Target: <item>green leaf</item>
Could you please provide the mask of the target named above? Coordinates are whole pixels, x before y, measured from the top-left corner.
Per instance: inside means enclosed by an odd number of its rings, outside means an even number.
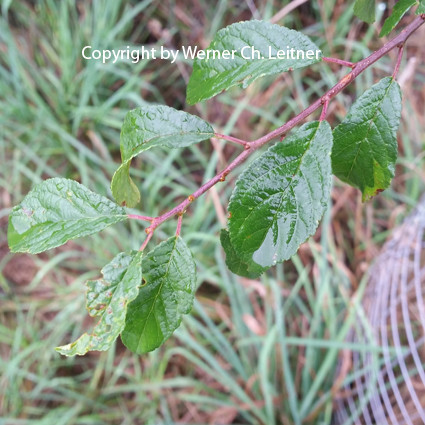
[[[137,187],[131,178],[129,172],[131,161],[127,161],[120,166],[116,171],[113,176],[111,183],[111,190],[114,197],[116,201],[119,205],[126,206],[133,208],[139,203],[141,198],[140,193]]]
[[[229,230],[231,242],[239,257],[245,262],[253,262],[262,267],[269,267],[290,258],[304,241],[315,232],[329,200],[331,185],[331,170],[330,155],[332,144],[332,134],[329,124],[324,121],[307,123],[284,141],[275,145],[256,160],[240,175],[229,203]]]
[[[356,0],[356,1],[354,5],[354,14],[360,19],[367,23],[372,24],[375,20],[375,0]]]
[[[381,37],[388,35],[397,25],[405,14],[413,5],[417,4],[416,0],[399,0],[395,5],[390,16],[386,20],[383,26],[379,35]]]
[[[419,3],[418,9],[417,9],[415,13],[418,15],[421,14],[425,14],[425,0],[420,0]]]
[[[107,265],[102,270],[103,279],[96,280],[87,282],[87,306],[90,316],[95,317],[100,316],[100,320],[94,328],[91,334],[84,334],[74,342],[63,346],[57,347],[56,351],[66,356],[83,355],[92,350],[104,351],[110,348],[124,328],[128,304],[137,297],[142,280],[142,252],[134,251],[130,253],[120,253]]]
[[[122,164],[114,174],[111,185],[112,194],[119,204],[134,207],[140,200],[140,194],[136,186],[129,176],[129,170],[131,159],[144,151],[156,146],[171,148],[182,148],[207,139],[214,136],[214,131],[210,124],[198,117],[163,105],[152,105],[135,109],[127,113],[121,131],[120,144]]]
[[[192,254],[181,238],[175,236],[165,241],[149,252],[143,260],[143,277],[144,285],[140,288],[139,295],[130,305],[128,309],[125,328],[121,335],[122,341],[131,351],[140,354],[153,350],[159,346],[168,338],[181,323],[182,315],[190,312],[193,302],[196,283],[196,269]]]
[[[212,97],[224,90],[236,85],[243,84],[244,87],[261,76],[274,74],[310,65],[320,61],[322,56],[317,46],[306,36],[299,32],[264,21],[249,21],[236,23],[218,31],[207,50],[212,55],[213,51],[220,52],[220,55],[216,54],[215,58],[195,59],[193,70],[187,89],[187,103],[193,104]],[[287,54],[288,49],[293,49],[304,52],[304,58],[295,53],[295,59],[291,57],[291,53]],[[234,52],[234,57],[227,58],[222,54],[226,51]],[[277,59],[277,51],[285,52],[285,59]],[[251,52],[251,48],[259,52],[259,57]],[[308,58],[306,52],[312,51]]]
[[[222,229],[220,235],[220,240],[226,255],[226,264],[230,271],[240,276],[247,277],[253,279],[259,277],[267,268],[263,268],[252,262],[251,263],[245,262],[241,259],[239,257],[231,242],[229,233],[227,229]]]
[[[156,146],[160,146],[170,148],[182,148],[207,139],[214,136],[214,131],[210,124],[198,117],[185,112],[161,105],[154,105],[135,109],[127,113],[122,127],[120,141],[122,161],[124,162],[131,159],[142,152]]]
[[[394,175],[397,155],[397,144],[396,133],[399,125],[401,114],[401,91],[397,82],[392,77],[386,77],[366,91],[354,104],[342,123],[334,129],[334,144],[332,152],[332,165],[333,173],[343,181],[362,190],[363,202],[389,186]]]
[[[28,252],[34,254],[62,245],[69,240],[99,232],[112,224],[125,220],[127,216],[125,210],[106,198],[90,191],[84,186],[75,181],[61,178],[51,178],[37,185],[29,192],[20,205],[16,206],[9,215],[8,238],[9,246],[12,252]]]

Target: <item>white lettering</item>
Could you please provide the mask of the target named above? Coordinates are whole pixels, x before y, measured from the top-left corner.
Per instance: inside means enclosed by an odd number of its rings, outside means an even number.
[[[82,55],[84,59],[91,59],[91,56],[85,56],[85,51],[86,49],[90,49],[93,47],[91,46],[85,46],[82,51]]]
[[[107,50],[103,50],[102,58],[102,62],[104,63],[111,58],[111,51]]]
[[[177,60],[178,54],[179,53],[177,49],[176,51],[171,51],[172,56],[172,60],[171,63],[173,63]]]
[[[138,63],[140,58],[140,53],[138,49],[134,50],[132,50],[131,53],[132,63]]]
[[[250,46],[244,46],[241,50],[240,52],[243,59],[249,59],[252,57],[248,56],[245,56],[245,49],[250,49]]]
[[[193,49],[192,46],[188,46],[187,48],[184,46],[182,46],[183,54],[185,59],[194,59],[198,51],[198,47],[196,45]]]

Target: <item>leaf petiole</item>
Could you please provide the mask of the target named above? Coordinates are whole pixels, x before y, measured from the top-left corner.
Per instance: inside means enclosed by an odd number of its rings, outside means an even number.
[[[349,61],[342,60],[337,58],[327,57],[322,57],[323,62],[332,63],[338,64],[342,66],[346,66],[349,67],[353,69],[356,65],[357,64]]]
[[[217,133],[213,134],[216,138],[225,140],[239,145],[246,146],[250,143],[237,138],[236,138],[232,136],[225,135]]]

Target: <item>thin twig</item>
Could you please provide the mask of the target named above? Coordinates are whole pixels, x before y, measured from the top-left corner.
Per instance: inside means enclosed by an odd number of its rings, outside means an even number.
[[[152,222],[154,218],[153,217],[145,216],[134,214],[129,214],[126,216],[130,219],[133,219],[147,221]]]
[[[354,68],[356,64],[356,63],[351,62],[336,58],[328,57],[322,57],[322,60],[325,62],[338,64],[342,66],[346,66],[352,68]]]
[[[153,235],[153,231],[149,231],[148,233],[147,231],[147,236],[140,248],[139,251],[143,251],[152,237]],[[147,230],[150,228],[146,229]]]
[[[393,78],[395,79],[399,71],[399,70],[401,63],[404,50],[404,44],[403,44],[399,46],[399,48],[397,60],[393,74]]]
[[[352,71],[346,75],[333,87],[323,96],[315,101],[307,108],[280,127],[252,142],[245,142],[245,149],[226,167],[209,181],[204,184],[173,209],[153,219],[151,226],[146,229],[147,234],[152,234],[155,229],[165,221],[178,214],[184,214],[187,208],[194,200],[198,198],[219,182],[223,182],[228,174],[243,162],[255,151],[272,140],[285,134],[321,107],[323,106],[344,89],[357,77],[373,64],[393,49],[405,43],[409,36],[419,28],[425,21],[425,15],[420,15],[413,21],[398,35],[379,49],[366,58],[361,61],[356,63]],[[232,136],[225,136],[227,141]],[[147,244],[146,240],[143,247]]]
[[[331,99],[325,98],[323,98],[323,106],[321,114],[319,119],[320,121],[324,121],[326,118],[328,108],[330,100]]]
[[[182,223],[183,215],[184,214],[180,214],[178,217],[178,220],[176,232],[176,236],[180,236]]]
[[[249,143],[246,141],[239,139],[232,136],[225,135],[217,133],[216,133],[213,135],[217,138],[221,139],[237,144],[244,146],[245,146]]]

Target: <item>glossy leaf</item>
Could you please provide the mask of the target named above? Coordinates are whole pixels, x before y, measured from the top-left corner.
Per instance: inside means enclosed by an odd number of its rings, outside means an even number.
[[[144,151],[156,146],[171,148],[182,148],[207,139],[214,136],[214,131],[210,124],[198,117],[163,105],[152,105],[135,109],[127,113],[121,131],[120,144],[122,164],[114,174],[111,185],[112,194],[119,204],[134,207],[140,200],[140,193],[136,186],[129,176],[129,170],[131,159]]]
[[[132,351],[139,354],[154,350],[168,338],[181,323],[182,315],[189,313],[192,307],[196,283],[196,268],[191,252],[180,237],[172,237],[159,245],[149,252],[143,260],[143,278],[144,284],[140,289],[138,296],[129,306],[126,319],[126,325],[121,337],[124,344]]]
[[[397,25],[408,10],[417,3],[416,0],[399,0],[395,5],[390,16],[386,20],[383,26],[379,35],[381,37],[385,36],[391,33],[391,32]]]
[[[124,328],[128,304],[137,297],[142,280],[142,251],[134,251],[129,254],[125,253],[120,253],[106,266],[102,270],[102,279],[87,282],[87,308],[91,317],[101,317],[90,335],[85,333],[74,342],[55,349],[60,353],[68,356],[81,355],[93,350],[102,351],[109,349]]]
[[[415,13],[418,14],[425,14],[425,0],[420,0],[419,3],[419,5]]]
[[[360,19],[367,23],[372,24],[375,20],[375,0],[356,0],[356,1],[354,5],[354,14]]]
[[[229,233],[227,229],[222,229],[220,235],[220,240],[226,255],[226,264],[230,271],[240,276],[247,277],[253,279],[259,277],[266,269],[259,266],[255,263],[252,262],[250,263],[243,261],[238,255],[231,242]]]
[[[221,52],[220,57],[205,59],[195,59],[193,70],[187,89],[187,103],[193,104],[212,97],[224,90],[236,85],[243,84],[244,87],[261,76],[274,74],[311,65],[321,60],[321,51],[316,58],[316,52],[320,50],[308,37],[299,32],[264,21],[249,21],[236,23],[218,31],[207,50]],[[312,51],[314,56],[306,56],[293,59],[287,53],[284,59],[277,59],[277,51],[281,50],[286,53],[289,48],[305,52]],[[235,51],[234,58],[227,58],[222,56],[224,51]],[[251,49],[258,51],[260,55],[252,54]]]
[[[394,175],[397,155],[397,145],[396,132],[399,125],[401,114],[401,92],[398,84],[392,77],[386,77],[366,91],[353,105],[343,122],[334,129],[334,146],[332,152],[332,166],[334,174],[343,181],[361,190],[364,201],[375,195],[389,186]]]
[[[37,185],[30,191],[21,203],[13,209],[9,217],[8,236],[9,246],[12,252],[28,252],[34,254],[62,245],[69,240],[99,232],[110,225],[127,219],[126,211],[108,199],[93,192],[77,182],[72,180],[61,178],[52,178]]]
[[[254,262],[259,266],[265,268],[290,258],[304,241],[315,232],[329,200],[331,184],[331,172],[330,155],[332,144],[332,133],[328,122],[311,122],[304,125],[297,131],[282,142],[275,145],[252,163],[239,177],[229,203],[229,230],[231,242],[239,258],[250,264]]]

